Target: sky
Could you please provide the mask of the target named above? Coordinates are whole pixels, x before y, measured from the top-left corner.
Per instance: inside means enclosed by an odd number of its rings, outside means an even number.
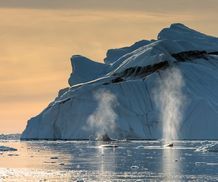
[[[212,0],[127,0],[20,0],[0,0],[0,89],[0,133],[21,133],[24,129],[28,119],[40,113],[57,95],[58,91],[62,88],[68,87],[68,78],[72,70],[70,64],[70,57],[75,54],[80,54],[102,63],[108,49],[126,46],[143,39],[155,39],[158,33],[162,28],[167,27],[172,23],[179,22],[204,33],[218,37],[218,0]]]

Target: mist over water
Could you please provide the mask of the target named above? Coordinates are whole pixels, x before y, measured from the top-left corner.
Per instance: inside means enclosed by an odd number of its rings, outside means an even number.
[[[89,129],[95,132],[96,137],[100,137],[105,134],[109,134],[108,135],[114,131],[116,127],[116,123],[117,115],[114,109],[117,105],[118,104],[116,96],[109,91],[104,89],[100,89],[102,90],[98,90],[94,95],[95,98],[98,104],[98,105],[95,111],[92,115],[90,115],[87,122],[88,124]]]
[[[183,118],[183,111],[185,104],[185,97],[182,90],[184,83],[183,77],[181,72],[178,68],[174,67],[170,67],[172,68],[169,68],[163,72],[161,72],[160,79],[158,83],[159,87],[155,89],[155,99],[156,105],[159,110],[159,118],[162,123],[162,136],[165,142],[169,142],[173,140],[177,140],[179,136],[179,132],[180,124]]]

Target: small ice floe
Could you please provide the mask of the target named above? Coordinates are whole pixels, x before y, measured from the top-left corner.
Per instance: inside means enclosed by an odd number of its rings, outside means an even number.
[[[57,162],[53,161],[44,161],[44,163],[47,163],[50,164],[48,163],[53,164]]]
[[[0,146],[0,151],[4,151],[2,152],[9,151],[17,151],[17,149],[15,148],[4,146]]]
[[[218,166],[218,163],[214,163],[200,162],[195,162],[195,165],[198,166],[216,166],[214,167]]]
[[[205,162],[195,162],[195,166],[204,166],[208,163]]]
[[[209,144],[207,144],[199,147],[194,151],[199,152],[218,152],[218,143],[211,143]]]
[[[105,148],[117,148],[118,146],[119,145],[111,144],[102,144],[104,145],[100,145],[100,147]]]
[[[8,154],[8,156],[20,156],[17,154]]]
[[[218,163],[207,163],[208,166],[218,166]]]
[[[5,134],[7,135],[3,134],[0,134],[0,140],[19,140],[20,138],[20,134]]]
[[[138,170],[139,168],[140,167],[135,165],[130,167],[132,170]]]
[[[146,148],[142,145],[140,145],[135,148],[137,149],[142,149]]]

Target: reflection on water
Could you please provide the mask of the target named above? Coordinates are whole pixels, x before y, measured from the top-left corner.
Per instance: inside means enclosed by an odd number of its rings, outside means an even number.
[[[174,145],[174,147],[165,147],[163,148],[162,165],[163,173],[165,182],[166,181],[178,181],[179,176],[181,176],[180,171],[181,170],[180,165],[180,157],[179,150],[175,148],[177,147]]]
[[[17,151],[0,152],[0,181],[37,181],[42,180],[55,181],[76,181],[80,180],[87,181],[145,181],[190,181],[188,180],[215,181],[218,177],[218,153],[195,152],[197,148],[205,144],[201,141],[178,141],[173,148],[165,148],[160,141],[137,141],[115,142],[110,145],[103,143],[84,141],[31,141],[27,142],[13,141],[0,141],[0,146],[16,147]]]
[[[105,144],[98,143],[98,151],[100,156],[99,159],[99,174],[96,179],[96,181],[105,181],[107,179],[109,181],[113,180],[111,179],[112,175],[108,175],[111,174],[117,169],[115,169],[116,163],[116,149],[112,144],[111,146],[107,144],[107,146],[105,146]]]

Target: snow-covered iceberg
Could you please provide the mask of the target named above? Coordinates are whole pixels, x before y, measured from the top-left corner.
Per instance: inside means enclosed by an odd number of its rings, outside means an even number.
[[[108,51],[103,63],[98,63],[82,56],[72,56],[71,61],[73,71],[69,79],[69,87],[60,90],[58,96],[38,115],[29,120],[27,126],[20,139],[87,139],[94,138],[99,134],[108,136],[114,139],[158,139],[162,137],[162,124],[160,120],[158,107],[155,103],[154,90],[160,82],[165,72],[169,71],[169,67],[175,67],[180,70],[185,84],[182,90],[185,96],[185,106],[181,123],[177,131],[180,139],[218,139],[218,38],[206,35],[191,29],[181,24],[173,24],[168,28],[164,28],[158,35],[156,40],[145,40],[137,42],[131,46],[118,49],[112,49]]]

